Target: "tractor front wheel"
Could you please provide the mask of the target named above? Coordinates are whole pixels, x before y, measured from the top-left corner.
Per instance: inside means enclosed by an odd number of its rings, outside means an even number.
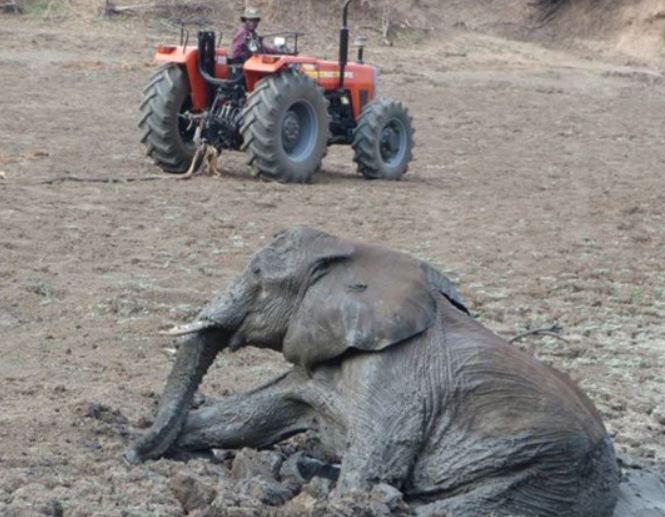
[[[195,147],[193,141],[194,129],[186,118],[181,115],[191,109],[191,99],[189,83],[185,72],[179,65],[169,64],[159,70],[143,90],[144,97],[140,107],[142,116],[139,125],[142,131],[141,141],[146,147],[146,154],[161,168],[166,172],[173,173],[184,173],[189,167],[193,158]]]
[[[389,99],[378,99],[365,106],[362,111],[355,131],[352,146],[354,150],[354,160],[357,164],[358,170],[366,179],[376,179],[399,180],[406,171],[412,156],[412,150],[414,143],[412,121],[407,109],[400,102]]]
[[[307,183],[319,168],[327,149],[329,118],[327,107],[327,101],[314,81],[302,74],[292,71],[285,71],[280,74],[268,77],[259,82],[256,88],[249,96],[243,114],[243,125],[241,129],[243,140],[242,148],[247,154],[249,163],[262,177],[284,183]]]

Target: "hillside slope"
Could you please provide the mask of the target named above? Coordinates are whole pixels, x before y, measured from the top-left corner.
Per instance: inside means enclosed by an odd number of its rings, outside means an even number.
[[[421,42],[423,38],[447,36],[451,31],[462,29],[569,49],[596,52],[606,55],[622,54],[642,61],[665,62],[665,0],[506,0],[357,0],[350,8],[350,23],[352,30],[365,32],[376,43],[406,45]],[[159,15],[173,18],[203,19],[211,22],[226,34],[237,26],[239,14],[247,3],[256,6],[264,13],[263,30],[288,29],[307,31],[309,37],[334,45],[343,0],[233,0],[222,2],[214,0],[63,0],[55,3],[42,0],[15,0],[25,12],[44,17],[75,15],[90,18],[99,16],[106,6],[139,6],[136,10],[122,11],[124,17],[152,17]],[[161,9],[145,9],[152,4],[158,5]]]

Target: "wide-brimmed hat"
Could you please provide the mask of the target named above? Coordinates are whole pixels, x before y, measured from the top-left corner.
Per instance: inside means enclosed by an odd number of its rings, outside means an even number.
[[[241,17],[241,21],[252,20],[260,20],[261,18],[259,10],[257,8],[249,7],[247,8],[246,8],[242,16]]]

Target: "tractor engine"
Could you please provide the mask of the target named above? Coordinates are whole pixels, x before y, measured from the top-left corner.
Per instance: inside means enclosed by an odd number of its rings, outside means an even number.
[[[208,140],[219,148],[236,150],[239,149],[242,143],[242,137],[240,131],[243,122],[242,111],[244,100],[236,99],[231,100],[223,98],[221,103],[215,103],[215,107],[211,115],[207,135]]]

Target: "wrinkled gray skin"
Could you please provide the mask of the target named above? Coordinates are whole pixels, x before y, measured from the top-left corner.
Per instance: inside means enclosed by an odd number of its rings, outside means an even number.
[[[616,502],[619,474],[611,442],[593,404],[567,377],[519,351],[468,316],[453,286],[443,275],[424,262],[378,246],[345,241],[303,226],[281,233],[255,255],[244,272],[201,312],[196,321],[179,329],[189,333],[179,350],[152,427],[125,455],[131,463],[159,457],[170,449],[199,450],[214,448],[265,447],[304,430],[315,430],[331,456],[342,461],[335,494],[368,489],[379,482],[399,487],[410,500],[425,504],[434,513],[448,512],[455,516],[501,515],[610,517]],[[189,410],[194,392],[218,351],[226,347],[236,349],[247,344],[279,350],[294,366],[288,373],[249,393],[227,398],[203,409]]]

